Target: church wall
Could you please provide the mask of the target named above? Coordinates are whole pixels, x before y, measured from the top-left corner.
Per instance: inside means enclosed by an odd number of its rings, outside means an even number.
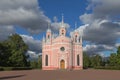
[[[42,61],[43,62],[42,65],[45,69],[50,69],[51,67],[51,60],[52,56],[51,53],[52,55],[51,46],[50,44],[44,44],[43,48]],[[48,55],[48,66],[45,65],[45,56]]]
[[[60,67],[60,62],[63,58],[65,61],[65,68],[69,67],[68,66],[68,60],[69,62],[68,57],[68,53],[72,52],[68,50],[72,49],[70,47],[70,43],[68,42],[61,43],[63,42],[59,43],[61,42],[58,43],[54,43],[53,46],[53,56],[54,56],[53,60],[54,66],[58,67],[59,69]],[[65,47],[66,50],[64,52],[60,51],[61,46],[62,47]]]
[[[83,63],[83,59],[82,55],[83,57],[82,52],[82,46],[80,44],[77,44],[73,45],[73,68],[76,69],[82,69]],[[79,55],[79,65],[77,65],[77,55]]]
[[[59,31],[59,35],[55,38],[52,34],[51,30],[49,29],[47,30],[46,35],[46,39],[43,39],[42,52],[42,69],[45,70],[54,70],[63,68],[65,69],[82,69],[83,65],[83,60],[82,56],[83,58],[82,49],[82,39],[80,43],[80,35],[78,31],[75,31],[73,35],[70,37],[72,38],[66,37],[66,29],[63,24],[64,24],[63,20],[62,19],[62,24],[60,29]],[[48,55],[48,66],[45,66],[45,55]],[[78,67],[77,60],[77,56],[79,53],[79,65]],[[59,62],[63,62],[64,65],[63,65]],[[62,68],[62,66],[63,66],[65,67]]]

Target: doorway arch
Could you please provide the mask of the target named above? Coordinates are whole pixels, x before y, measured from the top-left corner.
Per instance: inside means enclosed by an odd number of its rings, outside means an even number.
[[[66,61],[62,60],[60,62],[60,69],[65,69],[65,62]]]

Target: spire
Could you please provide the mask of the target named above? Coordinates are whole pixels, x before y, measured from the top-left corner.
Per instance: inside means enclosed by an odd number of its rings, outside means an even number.
[[[80,38],[80,42],[82,45],[82,34]]]
[[[47,32],[51,32],[50,26],[52,25],[49,23],[47,25],[48,27]]]
[[[77,22],[75,22],[75,31],[77,27]]]
[[[75,22],[75,33],[77,30],[77,22]]]
[[[53,33],[52,35],[52,39],[54,39],[55,38],[55,34]]]
[[[60,26],[64,27],[64,17],[62,13],[62,24],[61,22],[62,25]]]
[[[83,30],[80,37],[80,42],[82,45],[82,42]]]
[[[43,42],[45,42],[45,38],[43,34]]]
[[[48,28],[49,30],[50,28],[49,23],[47,24]]]

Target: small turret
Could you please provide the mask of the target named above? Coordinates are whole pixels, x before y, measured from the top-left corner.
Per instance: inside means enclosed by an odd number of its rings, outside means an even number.
[[[56,38],[55,37],[54,32],[52,35],[52,39]]]
[[[79,31],[76,29],[77,25],[75,22],[75,30],[73,34],[73,38],[75,39],[73,39],[75,43],[78,43],[79,41]]]
[[[65,36],[66,35],[66,31],[64,23],[64,18],[62,14],[62,20],[59,32],[60,37],[61,36]]]
[[[52,34],[50,27],[49,29],[50,25],[48,23],[48,28],[46,34],[46,42],[51,42]]]
[[[64,17],[62,13],[62,18],[61,27],[65,27],[64,24]]]
[[[48,27],[47,32],[51,32],[51,28],[50,30]]]
[[[82,43],[82,35],[81,33],[80,40],[81,45]]]
[[[42,41],[44,44],[45,40],[45,37],[43,35],[43,39]]]

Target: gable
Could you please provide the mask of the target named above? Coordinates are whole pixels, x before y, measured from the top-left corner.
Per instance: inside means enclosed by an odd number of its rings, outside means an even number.
[[[64,42],[62,43],[67,42],[67,43],[71,42],[71,39],[65,36],[60,36],[56,37],[54,40],[53,38],[53,43],[55,43]]]

